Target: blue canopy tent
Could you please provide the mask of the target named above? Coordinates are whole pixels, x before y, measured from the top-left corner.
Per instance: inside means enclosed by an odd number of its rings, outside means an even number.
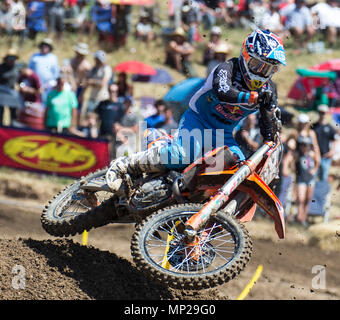
[[[173,108],[174,116],[176,121],[178,121],[183,113],[189,106],[189,102],[193,95],[204,85],[205,79],[203,78],[190,78],[185,80],[184,80],[171,88],[163,98],[163,99],[169,106]]]
[[[8,107],[15,108],[19,109],[24,107],[24,102],[22,98],[18,92],[16,91],[15,90],[3,85],[0,85],[0,98],[1,104]]]
[[[132,75],[132,81],[137,82],[143,82],[161,84],[169,84],[173,82],[173,78],[170,73],[166,70],[158,68],[155,68],[156,72],[156,75],[148,76],[150,75],[142,75],[138,74]]]

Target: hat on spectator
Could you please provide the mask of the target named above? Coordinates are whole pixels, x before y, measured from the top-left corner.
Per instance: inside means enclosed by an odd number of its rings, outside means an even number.
[[[7,52],[4,58],[12,58],[17,59],[19,58],[17,50],[14,48],[10,48]]]
[[[99,50],[94,53],[94,57],[101,61],[103,63],[107,62],[106,61],[106,54],[103,50]]]
[[[222,31],[220,27],[219,26],[216,26],[212,27],[212,28],[210,32],[210,34],[219,35],[221,35]]]
[[[182,11],[185,13],[189,12],[191,8],[190,7],[189,5],[185,5],[182,7]]]
[[[149,13],[145,11],[143,11],[140,13],[140,17],[141,19],[144,18],[150,18],[149,15]]]
[[[183,28],[179,27],[177,28],[173,31],[172,36],[178,36],[185,37],[185,32]]]
[[[309,122],[310,120],[309,116],[308,115],[303,113],[304,114],[300,114],[298,117],[298,122],[304,124]]]
[[[327,113],[329,110],[329,109],[328,105],[324,104],[320,104],[317,108],[317,109],[319,112],[323,112]]]
[[[222,42],[218,44],[215,48],[214,52],[217,53],[222,53],[227,54],[229,53],[231,48],[230,45],[226,42]]]
[[[39,47],[40,47],[45,44],[46,45],[48,45],[49,46],[51,51],[53,50],[53,42],[50,38],[46,38],[44,39],[40,42]]]
[[[87,55],[89,53],[88,46],[86,43],[78,43],[75,47],[74,45],[74,50],[75,52],[80,54],[83,55]]]

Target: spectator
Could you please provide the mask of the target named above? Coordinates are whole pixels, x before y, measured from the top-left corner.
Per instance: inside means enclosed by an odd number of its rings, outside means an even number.
[[[19,77],[17,83],[18,81],[19,87],[19,92],[21,96],[25,102],[37,103],[41,103],[41,92],[42,94],[41,86],[39,78],[35,72],[26,65],[25,65],[21,68]]]
[[[165,120],[164,121],[160,127],[160,129],[162,129],[168,134],[174,134],[174,130],[178,128],[178,125],[174,119],[173,115],[173,111],[170,107],[166,107],[164,111]]]
[[[295,164],[296,158],[296,147],[297,143],[295,139],[291,138],[286,142],[285,147],[285,151],[282,160],[281,175],[287,177],[292,175],[296,173],[296,162]]]
[[[46,9],[45,2],[41,1],[29,1],[27,8],[27,19],[26,23],[28,31],[28,37],[31,39],[35,39],[37,34],[40,32],[45,32],[47,31],[47,27],[45,19],[45,15]]]
[[[317,163],[318,159],[316,154],[312,147],[313,141],[310,137],[303,136],[299,136],[297,142],[296,170],[297,174],[296,178],[297,188],[298,211],[296,219],[296,223],[307,226],[307,220],[309,209],[309,205],[311,200],[313,196],[315,186],[316,174],[318,168]]]
[[[156,0],[152,6],[142,6],[139,11],[140,11],[140,15],[142,15],[146,14],[149,18],[152,25],[160,25],[161,21],[159,16],[160,14],[160,7],[159,2],[163,0]]]
[[[133,95],[133,86],[127,82],[127,74],[123,72],[121,72],[120,74],[119,72],[118,78],[116,83],[118,87],[118,97],[123,99],[121,100],[123,100],[128,97],[129,98],[131,98]]]
[[[45,128],[44,121],[45,108],[43,107],[41,97],[41,93],[42,93],[40,81],[38,77],[33,70],[28,68],[27,65],[23,65],[20,70],[20,74],[18,80],[19,88],[19,92],[24,102],[24,107],[19,112],[18,121],[28,127],[39,129],[43,130]]]
[[[120,102],[118,98],[118,86],[115,84],[111,84],[109,87],[109,99],[104,101],[100,102],[95,111],[99,116],[100,122],[100,135],[105,137],[113,135],[114,131],[114,123],[119,122],[123,116],[124,112],[123,103]]]
[[[115,7],[115,11],[114,15],[115,19],[114,32],[114,39],[115,47],[118,48],[125,45],[127,36],[130,30],[131,9],[131,5],[116,5]]]
[[[297,54],[301,53],[301,48],[305,47],[315,33],[313,26],[313,21],[310,9],[305,6],[305,0],[296,0],[292,11],[288,13],[287,18],[286,24],[286,28],[289,30],[293,37],[296,48],[295,53]]]
[[[90,13],[90,20],[94,25],[98,33],[99,37],[99,41],[104,41],[106,40],[112,42],[113,40],[112,36],[113,30],[113,25],[112,23],[113,19],[113,15],[112,11],[113,9],[112,4],[108,1],[101,0],[97,0],[91,8]]]
[[[318,108],[319,119],[313,126],[314,131],[315,131],[319,147],[320,147],[321,160],[318,174],[320,181],[328,181],[328,177],[330,168],[332,163],[332,159],[335,154],[336,141],[338,137],[337,131],[333,127],[327,120],[327,114],[329,111],[329,107],[326,105],[319,105]]]
[[[91,28],[91,24],[89,20],[89,12],[90,10],[86,0],[78,0],[76,4],[72,7],[72,11],[69,13],[71,16],[71,22],[70,22],[72,29],[76,30],[81,33],[83,33],[89,31],[89,36],[90,38],[93,34],[93,30]],[[67,18],[67,14],[65,14],[66,19]]]
[[[165,111],[166,107],[165,102],[162,100],[157,100],[155,103],[155,105],[156,113],[145,119],[145,121],[147,125],[148,128],[157,128],[161,127],[164,123],[166,119],[165,115]]]
[[[151,23],[150,23],[148,15],[145,12],[144,14],[142,13],[140,17],[140,21],[137,23],[136,28],[136,38],[145,42],[148,44],[155,38],[155,35],[152,29]]]
[[[48,19],[48,29],[50,34],[52,35],[56,35],[56,39],[58,40],[62,40],[62,36],[64,31],[64,17],[65,13],[64,6],[64,0],[45,0],[46,3],[47,1],[48,7],[47,11]]]
[[[2,65],[1,63],[0,66],[0,85],[6,86],[12,89],[14,89],[19,75],[19,67],[17,63],[16,62],[18,58],[19,58],[16,50],[14,49],[9,49],[3,59]]]
[[[111,84],[109,87],[109,97],[107,100],[100,102],[95,111],[99,115],[100,125],[100,136],[109,140],[109,152],[112,159],[115,158],[116,135],[116,131],[114,129],[114,124],[120,122],[124,114],[124,109],[123,104],[119,101],[118,96],[118,86],[115,84]]]
[[[261,20],[260,24],[261,28],[265,29],[269,29],[276,34],[281,35],[279,36],[284,37],[285,33],[283,24],[281,22],[281,17],[279,12],[280,10],[279,3],[277,2],[271,2],[269,5],[269,9],[265,12]]]
[[[213,69],[214,69],[221,63],[226,61],[231,50],[231,45],[230,45],[226,42],[221,42],[215,49],[213,59],[209,62],[207,67],[207,71],[206,75],[209,76],[209,75]]]
[[[4,55],[3,61],[0,65],[0,85],[9,88],[13,90],[17,81],[19,73],[19,68],[16,62],[18,55],[16,49],[9,49],[5,56]],[[16,108],[10,108],[10,112],[11,120],[12,121],[16,119]],[[3,124],[3,118],[4,106],[0,104],[0,124]],[[1,102],[4,103],[4,101]]]
[[[191,62],[191,56],[194,52],[194,48],[187,42],[184,30],[181,28],[177,28],[172,35],[172,39],[169,43],[166,54],[166,64],[189,77],[195,77],[196,73],[193,68]]]
[[[216,23],[217,10],[219,10],[219,5],[222,4],[223,0],[204,0],[202,1],[201,2],[201,8],[202,18],[203,28],[206,30],[210,30]]]
[[[266,6],[264,4],[263,0],[251,0],[253,1],[248,1],[249,12],[251,17],[251,21],[253,21],[249,24],[251,28],[255,29],[259,25],[263,18],[267,10]],[[273,31],[271,28],[269,29],[272,31]]]
[[[112,79],[112,68],[106,64],[106,53],[101,50],[97,50],[94,55],[95,64],[90,72],[86,81],[86,87],[91,89],[90,94],[89,100],[87,106],[87,112],[95,110],[98,104],[102,101],[109,100],[109,92],[108,90],[109,84]]]
[[[70,60],[69,65],[68,71],[71,75],[71,80],[72,90],[76,93],[78,101],[78,109],[81,110],[83,103],[83,97],[84,99],[83,92],[84,94],[86,80],[92,68],[91,63],[85,58],[89,54],[88,45],[85,43],[78,43],[74,48],[75,56]]]
[[[51,88],[55,86],[56,80],[59,76],[60,70],[57,56],[52,53],[53,49],[53,42],[51,39],[45,38],[39,45],[40,52],[33,54],[29,60],[28,67],[34,71],[38,75],[43,91],[43,102],[45,101],[45,97],[47,93]]]
[[[83,1],[79,1],[79,5],[77,0],[65,0],[64,3],[64,26],[65,30],[71,30],[73,31],[79,29],[79,21],[81,21],[82,20],[84,16],[77,18],[77,16],[81,15],[80,7],[83,3]]]
[[[311,128],[309,115],[303,113],[298,116],[298,121],[297,128],[293,130],[290,134],[287,139],[287,141],[291,138],[295,139],[296,142],[300,136],[305,137],[309,137],[312,141],[313,151],[315,152],[316,156],[316,167],[319,167],[320,163],[320,150],[317,138],[315,131]]]
[[[77,127],[77,106],[78,102],[75,93],[71,90],[64,90],[65,78],[62,74],[58,77],[56,86],[48,94],[46,104],[45,120],[45,124],[47,129],[54,133],[66,133],[73,132],[75,127]]]
[[[183,28],[188,34],[188,42],[191,44],[198,40],[198,28],[200,20],[200,12],[198,3],[193,1],[189,1],[185,0],[183,4],[182,9],[182,24]]]
[[[74,127],[69,128],[69,132],[80,137],[86,138],[97,139],[99,135],[98,128],[97,118],[97,114],[92,112],[88,112],[90,113],[87,113],[85,118],[82,124],[78,128]]]
[[[203,65],[207,65],[214,57],[215,48],[221,43],[221,37],[222,31],[220,27],[216,26],[214,26],[211,30],[210,35],[210,37],[209,41],[204,49],[203,54]]]
[[[235,133],[235,139],[245,156],[247,158],[253,154],[260,146],[262,142],[262,138],[259,129],[257,125],[257,118],[256,114],[250,114],[245,120],[242,126],[242,128]]]
[[[340,10],[338,7],[338,1],[334,0],[327,0],[325,3],[323,2],[318,3],[311,8],[311,12],[317,17],[318,21],[319,28],[322,32],[326,34],[326,37],[330,47],[333,48],[335,45],[338,31],[340,28]]]
[[[114,123],[114,129],[117,140],[119,143],[117,142],[118,148],[117,146],[116,153],[117,157],[122,155],[131,153],[136,152],[137,148],[137,134],[139,129],[139,125],[140,117],[133,111],[132,106],[132,100],[127,98],[124,102],[124,113],[120,121]]]
[[[25,35],[26,24],[26,10],[22,2],[18,0],[4,0],[4,7],[0,12],[0,29],[4,30],[9,36],[15,35],[19,35],[20,39],[20,45],[23,44],[24,39]]]

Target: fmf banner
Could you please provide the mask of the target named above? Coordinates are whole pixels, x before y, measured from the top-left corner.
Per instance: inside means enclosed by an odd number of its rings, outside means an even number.
[[[15,168],[31,171],[50,173],[78,178],[89,173],[108,165],[109,161],[108,142],[105,140],[96,140],[80,138],[64,135],[54,135],[47,132],[28,129],[22,129],[6,127],[0,127],[0,165]]]

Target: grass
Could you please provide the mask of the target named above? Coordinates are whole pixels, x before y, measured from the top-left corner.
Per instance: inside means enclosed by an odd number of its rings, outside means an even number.
[[[164,66],[165,54],[164,46],[161,39],[159,39],[148,47],[143,43],[137,41],[130,35],[126,46],[108,54],[108,64],[114,66],[119,63],[128,60],[138,60],[149,64],[155,67],[165,68],[170,72],[174,79],[174,84],[186,78],[183,75],[175,71]],[[293,54],[293,50],[288,47],[287,52],[287,67],[282,68],[280,72],[275,75],[273,79],[278,85],[279,98],[284,102],[290,88],[293,84],[297,77],[295,70],[298,68],[307,68],[330,59],[338,58],[340,54],[339,48],[329,53],[315,54],[304,54],[297,56]],[[55,43],[54,53],[58,56],[61,65],[64,60],[73,57],[73,46],[79,41],[87,41],[88,42],[92,52],[94,52],[100,48],[96,38],[87,39],[82,35],[67,33],[62,42]],[[162,85],[134,83],[137,98],[143,95],[151,95],[157,98],[162,98],[169,88],[169,85]],[[236,29],[224,30],[223,36],[233,45],[232,56],[238,56],[242,42],[250,30]],[[32,54],[37,51],[38,44],[46,35],[40,33],[35,41],[27,40],[20,49],[19,53],[20,57],[19,61],[27,62]],[[203,43],[196,44],[196,51],[193,57],[193,63],[195,68],[200,76],[205,77],[206,66],[201,65]],[[1,37],[0,42],[0,57],[4,56],[6,52],[10,47],[10,43],[6,37]],[[293,40],[289,39],[288,44]],[[89,56],[89,60],[93,59]]]

